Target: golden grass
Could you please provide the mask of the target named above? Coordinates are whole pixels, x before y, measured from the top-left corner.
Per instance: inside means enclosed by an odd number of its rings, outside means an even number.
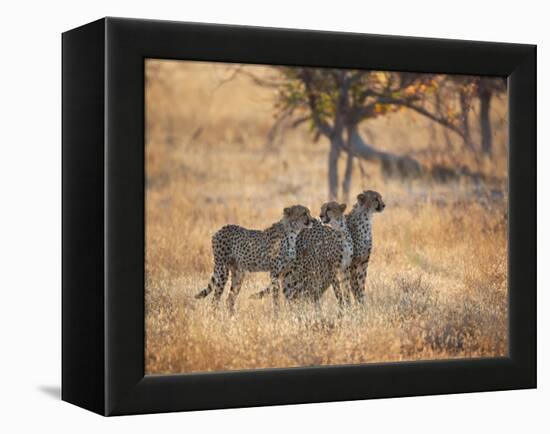
[[[340,318],[335,297],[330,289],[323,298],[320,317],[308,305],[299,309],[283,308],[278,318],[273,316],[271,299],[251,300],[248,296],[265,287],[269,280],[266,273],[248,274],[238,299],[234,318],[227,315],[224,302],[217,311],[211,309],[210,300],[196,300],[192,297],[207,284],[212,269],[211,236],[222,225],[232,223],[260,229],[279,219],[284,206],[300,202],[317,214],[327,195],[326,165],[327,143],[314,144],[305,128],[290,132],[281,146],[267,151],[263,145],[272,120],[272,91],[256,87],[240,76],[215,90],[218,82],[228,75],[226,65],[156,61],[147,63],[146,226],[146,373],[151,374],[211,371],[469,357],[491,357],[507,355],[507,194],[502,186],[480,186],[475,194],[469,184],[436,185],[421,181],[403,183],[383,178],[375,164],[356,164],[351,190],[356,193],[367,188],[380,191],[388,207],[374,219],[374,246],[366,287],[367,301],[365,309],[355,307]],[[424,158],[427,165],[442,154],[438,139],[428,147],[431,135],[425,121],[404,112],[369,125],[378,146],[397,152],[408,152]],[[506,175],[505,128],[497,128],[495,143],[497,150],[494,160],[484,163],[483,170],[502,179]],[[494,117],[506,115],[501,103],[495,110]],[[491,191],[498,187],[497,199]]]

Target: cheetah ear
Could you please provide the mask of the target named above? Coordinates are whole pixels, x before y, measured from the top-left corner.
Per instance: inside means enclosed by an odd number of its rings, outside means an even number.
[[[284,215],[286,216],[290,216],[291,212],[291,211],[290,207],[286,207],[285,209],[284,207]]]
[[[364,203],[366,199],[366,195],[364,193],[360,193],[357,197],[358,202],[360,203]]]
[[[343,203],[339,205],[340,211],[343,213],[345,210],[347,206],[345,203]]]

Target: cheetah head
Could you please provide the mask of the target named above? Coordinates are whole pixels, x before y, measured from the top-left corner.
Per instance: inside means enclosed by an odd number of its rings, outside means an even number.
[[[357,196],[357,203],[361,210],[370,213],[377,212],[381,212],[385,209],[385,204],[382,199],[382,196],[377,192],[370,190],[368,190],[361,193]]]
[[[305,228],[312,228],[314,220],[311,216],[309,209],[307,207],[300,205],[294,205],[289,207],[284,208],[283,220],[287,226],[293,231],[298,232]]]
[[[346,204],[340,204],[333,201],[323,204],[321,208],[320,218],[322,223],[331,225],[334,229],[339,229],[342,223],[342,219],[344,212],[346,208]]]

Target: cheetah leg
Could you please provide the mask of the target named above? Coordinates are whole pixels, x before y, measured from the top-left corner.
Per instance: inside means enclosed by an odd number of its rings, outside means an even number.
[[[227,306],[230,313],[234,315],[234,308],[236,299],[240,291],[245,274],[243,271],[232,269],[231,272],[231,286],[229,294],[227,301]]]
[[[273,299],[273,306],[275,315],[279,314],[280,306],[280,302],[279,298],[280,286],[279,277],[275,275],[272,275],[271,278],[270,292],[271,292]]]
[[[284,275],[282,279],[283,283],[283,293],[288,299],[294,295],[294,291],[288,286],[293,280],[291,273],[288,270]],[[249,298],[254,299],[262,299],[269,295],[272,291],[272,282],[270,285],[261,291],[258,292],[251,295]]]
[[[356,301],[361,304],[364,304],[365,300],[365,283],[367,272],[367,264],[362,264],[355,268],[352,277],[352,291]]]
[[[212,300],[213,305],[217,307],[221,298],[223,292],[228,278],[228,273],[229,271],[226,265],[221,265],[215,269],[214,273],[215,279],[215,285],[214,296]]]
[[[349,267],[342,271],[342,277],[343,297],[343,301],[346,307],[350,307],[351,305],[351,297],[352,287],[351,289],[352,284],[351,267]]]
[[[250,296],[251,299],[262,299],[269,295],[271,291],[271,286],[268,286],[268,287],[259,292],[255,293],[251,295]]]
[[[218,290],[217,289],[221,282],[222,287],[221,290],[223,293],[223,288],[225,284],[225,280],[227,279],[227,268],[220,262],[216,262],[214,266],[214,270],[210,280],[207,287],[203,289],[198,293],[195,296],[196,299],[204,298],[208,296],[214,289]],[[225,275],[225,279],[223,279],[224,273]]]
[[[338,303],[340,310],[342,310],[344,306],[344,300],[338,279],[337,280],[336,278],[332,280],[331,284],[334,293],[338,302]]]
[[[294,295],[292,288],[288,288],[293,281],[293,277],[289,270],[287,271],[282,278],[283,284],[283,294],[288,298]],[[272,282],[270,285],[261,291],[258,292],[251,295],[250,296],[251,299],[262,299],[269,295],[272,291]]]
[[[319,297],[315,297],[314,304],[315,312],[317,317],[321,317],[322,316],[322,312],[320,299]]]
[[[289,271],[289,272],[285,273],[284,277],[282,278],[283,294],[286,300],[289,301],[295,299],[297,293],[298,287],[298,283],[295,278],[296,278],[296,274]]]

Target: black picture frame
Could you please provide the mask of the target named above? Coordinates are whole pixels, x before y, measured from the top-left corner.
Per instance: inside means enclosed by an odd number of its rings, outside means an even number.
[[[103,415],[114,415],[422,395],[532,388],[536,387],[536,46],[528,45],[263,28],[112,18],[105,18],[67,32],[62,35],[62,137],[63,254],[62,263],[62,399]],[[144,58],[152,58],[408,71],[497,76],[508,77],[509,103],[509,357],[497,358],[429,361],[153,376],[144,376]]]

